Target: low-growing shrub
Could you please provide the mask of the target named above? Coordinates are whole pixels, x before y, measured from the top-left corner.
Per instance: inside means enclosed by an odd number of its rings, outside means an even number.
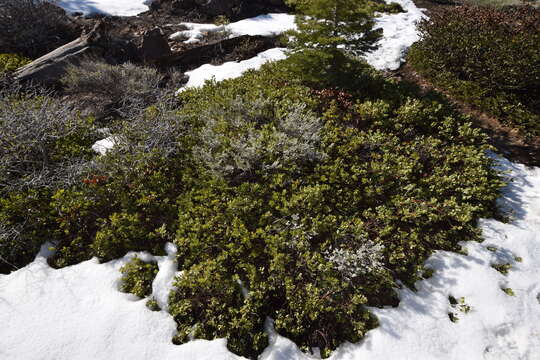
[[[89,147],[97,137],[92,130],[91,119],[85,119],[78,116],[73,108],[64,102],[41,90],[30,91],[30,93],[20,92],[15,88],[0,91],[0,193],[7,188],[34,188],[38,187],[53,188],[76,180],[76,174],[92,153]]]
[[[194,179],[190,180],[187,171],[189,160],[186,137],[189,124],[183,116],[177,114],[170,103],[165,101],[149,108],[128,122],[123,122],[112,130],[115,135],[115,147],[105,154],[95,159],[87,171],[87,176],[74,186],[58,191],[54,196],[51,204],[57,217],[58,225],[63,235],[62,241],[57,245],[57,251],[50,260],[51,265],[58,267],[74,264],[94,256],[107,260],[119,257],[130,251],[149,251],[155,254],[162,254],[164,244],[171,240],[169,234],[174,234],[177,209],[176,199]]]
[[[2,232],[0,239],[0,257],[4,260],[0,267],[2,273],[11,271],[32,261],[44,240],[54,241],[56,225],[50,207],[50,198],[57,189],[73,184],[84,171],[92,155],[90,148],[95,138],[91,121],[79,117],[74,110],[61,101],[40,90],[29,90],[22,92],[12,87],[0,91],[0,221]]]
[[[286,109],[279,109],[272,102],[262,98],[248,102],[239,97],[224,105],[213,105],[200,114],[200,121],[205,124],[199,136],[199,143],[194,149],[195,157],[201,161],[205,166],[217,175],[229,178],[245,178],[259,171],[272,171],[292,163],[312,162],[320,159],[325,155],[318,150],[322,122],[302,104],[292,104]]]
[[[111,65],[100,61],[86,60],[80,64],[69,66],[62,80],[66,92],[73,96],[81,97],[80,101],[96,105],[105,104],[112,108],[117,114],[127,117],[151,104],[156,103],[161,92],[159,85],[162,77],[156,69],[138,66],[131,63],[127,63],[119,65]]]
[[[16,54],[7,54],[3,53],[5,54],[0,54],[0,74],[7,72],[11,72],[31,62],[31,60],[27,58],[20,56]]]
[[[459,251],[459,240],[479,238],[475,219],[492,214],[501,184],[486,155],[486,138],[465,119],[447,105],[420,98],[406,98],[413,93],[389,81],[369,77],[372,92],[347,93],[340,89],[312,90],[305,87],[295,73],[282,76],[288,65],[280,63],[243,77],[181,93],[182,111],[200,130],[197,136],[205,136],[208,111],[220,121],[206,141],[195,140],[194,156],[212,176],[201,176],[179,199],[176,243],[180,269],[185,272],[177,279],[168,303],[180,331],[174,342],[183,343],[192,338],[209,339],[227,337],[230,351],[252,357],[259,354],[266,340],[262,325],[270,317],[277,332],[292,339],[306,352],[318,347],[324,357],[344,341],[355,342],[378,323],[365,307],[397,304],[394,288],[397,280],[410,286],[423,275],[423,261],[436,249]],[[268,170],[281,155],[279,148],[254,143],[252,154],[264,150],[268,154],[258,158],[257,165],[249,167],[249,177],[231,178],[214,170],[210,164],[212,157],[216,163],[237,137],[247,139],[237,125],[251,119],[247,114],[253,114],[265,124],[276,122],[279,112],[290,113],[299,99],[320,119],[322,126],[318,131],[317,153],[324,154],[309,161],[298,159]],[[216,149],[201,160],[200,147]],[[235,148],[230,157],[243,151]]]
[[[45,0],[3,0],[0,4],[0,47],[2,50],[16,53],[32,58],[38,57],[74,39],[79,35],[75,28],[69,23],[69,19],[61,8],[56,6],[49,1]]]
[[[424,274],[424,261],[436,250],[460,250],[459,241],[478,239],[477,218],[493,215],[501,182],[487,155],[486,137],[449,106],[387,79],[362,65],[357,77],[366,80],[360,87],[322,88],[295,72],[288,61],[271,64],[238,78],[183,91],[175,102],[160,101],[124,121],[110,124],[115,146],[104,155],[96,155],[79,178],[37,199],[34,234],[43,234],[37,225],[47,227],[57,248],[49,263],[60,268],[98,255],[101,260],[115,259],[130,251],[145,251],[162,256],[165,243],[173,241],[178,249],[177,259],[182,275],[177,277],[167,305],[179,328],[173,341],[178,344],[194,339],[226,338],[230,351],[253,358],[262,352],[268,341],[264,326],[272,324],[278,333],[295,341],[302,350],[312,353],[317,347],[325,358],[344,341],[357,342],[378,323],[367,306],[397,305],[395,290],[398,282],[410,286]],[[29,203],[8,200],[25,194],[11,191],[0,207],[0,223],[17,230]],[[133,282],[141,294],[148,295],[148,286]],[[17,239],[8,228],[6,239]],[[135,279],[148,279],[134,270]]]
[[[540,134],[540,10],[525,6],[517,7],[505,7],[500,9],[462,6],[439,12],[420,24],[421,41],[413,45],[409,53],[409,59],[414,68],[430,78],[437,84],[459,98],[475,105],[511,125],[522,129],[526,133],[536,136]]]
[[[131,293],[142,298],[149,296],[152,292],[152,283],[158,272],[158,265],[154,262],[146,262],[137,257],[135,257],[119,270],[122,273],[120,289],[122,292]]]

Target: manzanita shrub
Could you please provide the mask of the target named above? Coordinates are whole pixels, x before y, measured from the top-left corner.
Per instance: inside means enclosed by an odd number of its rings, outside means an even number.
[[[31,60],[22,56],[15,54],[4,53],[0,53],[0,75],[6,72],[11,72],[31,62]]]
[[[526,133],[536,136],[540,135],[540,10],[527,6],[495,8],[460,6],[435,13],[419,25],[421,40],[412,46],[409,53],[409,59],[414,68],[457,97],[473,104],[511,125],[522,129]]]
[[[476,225],[478,217],[493,216],[501,181],[486,154],[486,138],[451,107],[428,94],[420,96],[407,86],[388,80],[362,63],[349,62],[348,69],[358,78],[339,78],[339,87],[310,87],[313,80],[291,70],[291,62],[277,62],[238,78],[182,92],[174,103],[163,99],[128,121],[119,121],[111,129],[116,146],[104,155],[95,155],[76,179],[35,200],[44,210],[35,214],[36,223],[46,226],[55,241],[56,252],[48,261],[55,267],[67,266],[96,256],[103,261],[121,257],[129,251],[143,251],[162,256],[165,242],[177,244],[179,275],[175,280],[168,307],[177,324],[176,345],[195,339],[226,338],[231,352],[254,358],[268,345],[267,325],[296,342],[306,352],[318,351],[325,357],[345,341],[357,342],[378,322],[366,307],[398,304],[395,289],[400,284],[411,286],[424,274],[423,261],[436,250],[459,250],[459,241],[480,239]],[[135,259],[123,269],[125,290],[148,297],[156,267]],[[10,219],[10,230],[0,226],[0,249],[7,248],[23,221],[24,206],[13,207],[9,201],[1,201],[0,219]]]
[[[293,340],[306,352],[318,348],[324,357],[344,341],[355,342],[378,323],[365,307],[397,304],[394,288],[397,280],[410,285],[421,276],[423,261],[436,249],[459,250],[458,241],[478,238],[476,218],[493,215],[495,201],[501,184],[486,155],[485,137],[464,118],[445,105],[428,99],[421,100],[393,83],[373,76],[369,92],[347,93],[338,89],[312,90],[301,85],[301,80],[280,73],[281,65],[275,65],[237,79],[186,92],[182,96],[184,112],[200,127],[194,160],[201,168],[198,182],[179,198],[179,218],[176,238],[179,266],[184,272],[177,279],[169,300],[170,311],[179,325],[175,343],[183,343],[193,338],[209,339],[227,337],[230,351],[254,358],[268,344],[264,323],[271,318],[276,331]],[[297,111],[298,100],[303,101],[301,120],[311,141],[306,144],[310,157],[284,151],[295,138],[294,131],[287,141],[272,141],[282,130],[283,117]],[[321,125],[314,125],[313,113],[317,114]],[[296,145],[304,139],[296,137]]]
[[[119,269],[122,274],[120,289],[122,292],[131,293],[139,297],[144,298],[152,293],[152,283],[158,272],[158,266],[156,262],[146,262],[138,257],[135,257]]]

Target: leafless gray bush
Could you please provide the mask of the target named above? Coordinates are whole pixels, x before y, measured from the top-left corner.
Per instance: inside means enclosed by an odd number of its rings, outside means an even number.
[[[157,103],[147,108],[136,116],[111,129],[114,146],[105,155],[95,159],[87,170],[94,173],[116,178],[123,177],[128,181],[141,166],[139,165],[159,159],[169,159],[187,151],[185,146],[184,137],[190,131],[186,117],[178,114],[175,108],[175,101],[173,95],[165,96]]]
[[[0,0],[0,48],[4,52],[14,52],[30,57],[38,57],[68,42],[76,37],[75,29],[69,25],[66,15],[62,9],[52,5],[50,1],[42,0]]]
[[[185,117],[178,114],[172,107],[169,101],[162,99],[162,101],[148,108],[140,115],[123,124],[119,134],[118,149],[123,152],[128,152],[133,153],[140,152],[144,153],[159,152],[162,156],[167,157],[173,156],[183,150],[181,140],[188,130]]]
[[[290,107],[285,115],[277,115],[274,103],[262,98],[252,102],[248,102],[238,97],[224,108],[216,105],[208,108],[205,112],[200,114],[200,119],[205,125],[199,136],[199,145],[195,147],[194,154],[205,166],[218,175],[227,177],[250,173],[257,169],[266,170],[274,169],[290,163],[304,163],[319,160],[325,156],[319,149],[320,135],[323,126],[320,120],[302,104],[296,104]],[[274,159],[270,164],[267,159]]]
[[[20,249],[25,247],[21,235],[21,231],[22,225],[16,226],[10,226],[0,221],[0,273],[7,273],[10,271],[18,269],[16,264],[18,255],[20,255]]]
[[[73,182],[84,166],[86,160],[82,158],[71,158],[63,154],[63,150],[57,148],[62,139],[67,139],[84,131],[88,131],[88,124],[76,114],[74,110],[61,100],[53,97],[48,93],[38,89],[23,92],[15,88],[0,90],[0,191],[21,188],[53,187]]]
[[[154,68],[142,67],[129,63],[118,65],[112,65],[99,61],[88,59],[80,64],[69,66],[66,74],[62,80],[68,94],[78,96],[84,101],[96,104],[110,104],[119,115],[125,117],[134,116],[134,112],[139,111],[147,106],[156,102],[161,95],[160,82],[163,76]]]

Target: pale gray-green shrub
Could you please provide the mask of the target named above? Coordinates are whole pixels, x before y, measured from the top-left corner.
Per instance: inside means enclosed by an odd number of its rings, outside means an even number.
[[[195,157],[206,167],[218,176],[231,177],[250,174],[257,170],[269,171],[294,163],[298,164],[316,161],[322,159],[324,155],[319,148],[321,132],[323,125],[321,120],[303,104],[297,104],[289,105],[287,111],[281,111],[271,102],[262,98],[249,102],[238,96],[225,106],[215,105],[210,107],[199,115],[199,120],[205,124],[199,135],[199,143],[194,149]]]

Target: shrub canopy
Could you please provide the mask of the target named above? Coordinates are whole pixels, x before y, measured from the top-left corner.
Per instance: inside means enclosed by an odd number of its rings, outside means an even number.
[[[420,24],[421,41],[414,44],[409,53],[409,59],[415,68],[432,79],[438,84],[460,98],[476,105],[485,111],[499,117],[511,125],[518,127],[533,135],[540,136],[540,10],[528,6],[492,8],[460,6],[436,13]]]

